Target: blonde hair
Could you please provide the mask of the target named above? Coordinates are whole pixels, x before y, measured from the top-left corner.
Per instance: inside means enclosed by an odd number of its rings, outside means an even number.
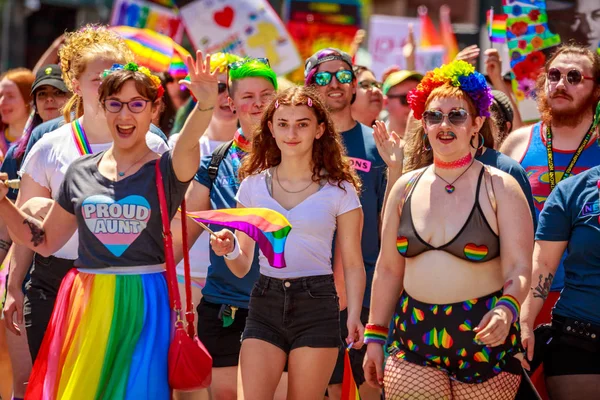
[[[217,73],[223,73],[227,71],[228,65],[242,60],[241,57],[234,54],[228,53],[219,52],[217,53],[211,54],[211,59],[210,66],[211,72],[217,71]]]
[[[72,81],[81,77],[89,63],[96,60],[108,60],[123,64],[134,61],[134,55],[120,36],[101,25],[87,25],[78,31],[65,34],[65,43],[59,51],[60,64],[64,81],[68,89],[73,92]],[[63,108],[63,114],[66,122],[71,122],[71,114],[75,112],[75,119],[83,116],[83,99],[74,92],[72,96]]]
[[[421,122],[414,129],[410,130],[408,134],[405,138],[406,142],[405,148],[406,160],[404,172],[412,171],[433,164],[433,152],[429,149],[425,149],[430,145],[425,143],[425,131]],[[456,98],[464,100],[466,103],[468,112],[473,118],[477,115],[475,105],[469,95],[458,87],[452,86],[449,82],[434,89],[429,96],[426,102],[425,109],[433,99],[450,98]],[[489,117],[486,118],[479,132],[483,137],[484,141],[483,146],[490,148],[494,148],[494,138]],[[477,135],[477,145],[481,145],[479,135]]]

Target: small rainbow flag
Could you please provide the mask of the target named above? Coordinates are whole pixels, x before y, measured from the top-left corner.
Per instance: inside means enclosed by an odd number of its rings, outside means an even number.
[[[356,384],[352,371],[349,355],[349,348],[345,348],[344,365],[344,369],[342,385],[342,391],[340,399],[343,400],[360,400],[359,390]]]
[[[263,254],[268,260],[271,266],[277,268],[284,268],[286,265],[284,255],[284,248],[287,237],[292,228],[289,222],[282,214],[267,208],[233,208],[231,209],[224,209],[195,212],[187,212],[187,215],[195,221],[207,224],[215,224],[242,231],[255,240]]]
[[[420,47],[426,48],[429,47],[442,45],[442,42],[438,33],[430,17],[429,18],[427,7],[423,6],[418,6],[418,14],[420,19],[421,27],[421,36]]]
[[[508,14],[499,14],[501,15],[494,14],[493,8],[492,8],[486,12],[486,16],[488,35],[491,42],[498,43],[505,43],[507,39],[507,22]]]
[[[445,61],[447,63],[451,62],[456,56],[459,52],[459,48],[453,29],[450,18],[450,8],[446,5],[440,6],[440,25],[442,42],[446,48],[446,52]]]

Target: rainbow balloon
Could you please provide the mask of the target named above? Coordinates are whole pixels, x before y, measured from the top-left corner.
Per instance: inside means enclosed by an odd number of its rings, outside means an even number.
[[[284,268],[286,265],[284,255],[284,249],[286,240],[292,227],[287,219],[281,214],[270,209],[262,208],[234,208],[230,209],[225,209],[196,212],[187,212],[188,217],[192,218],[194,221],[207,224],[215,224],[239,230],[245,233],[257,242],[260,249],[269,262],[270,265],[275,268]]]

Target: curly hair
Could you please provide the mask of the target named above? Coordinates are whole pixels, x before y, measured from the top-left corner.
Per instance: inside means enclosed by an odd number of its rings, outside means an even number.
[[[277,108],[281,106],[306,106],[311,99],[312,105],[308,107],[314,112],[318,123],[325,125],[324,134],[318,139],[314,141],[312,152],[312,180],[317,183],[326,178],[329,183],[342,188],[342,181],[349,181],[360,193],[361,183],[355,171],[350,166],[340,135],[335,129],[325,104],[316,90],[309,87],[294,86],[277,94],[266,108],[259,127],[253,137],[252,150],[243,160],[239,173],[240,181],[248,176],[262,172],[281,163],[281,152],[272,134],[268,124],[272,123],[274,114]],[[322,171],[326,171],[324,176]]]
[[[433,163],[433,152],[425,149],[426,145],[425,140],[425,131],[422,123],[407,134],[405,148],[406,160],[404,172],[408,172],[414,170],[427,166]],[[428,105],[433,99],[448,98],[457,98],[466,101],[468,111],[470,115],[476,115],[476,108],[474,103],[470,96],[461,89],[449,83],[448,83],[433,89],[426,102],[424,108],[426,109]],[[485,120],[479,132],[484,137],[483,146],[489,148],[494,148],[494,135],[492,129],[490,118],[484,117]],[[477,145],[481,145],[479,137],[477,139]]]
[[[109,30],[107,26],[99,25],[87,25],[76,32],[65,33],[65,42],[63,46],[59,51],[60,64],[62,71],[63,80],[70,91],[73,91],[72,84],[73,79],[79,79],[86,69],[88,63],[98,59],[110,61],[116,63],[125,64],[134,61],[134,55],[128,47],[123,39],[117,34]],[[76,118],[79,118],[83,113],[83,101],[75,92],[63,108],[63,114],[66,122],[71,122],[71,113],[75,112]]]

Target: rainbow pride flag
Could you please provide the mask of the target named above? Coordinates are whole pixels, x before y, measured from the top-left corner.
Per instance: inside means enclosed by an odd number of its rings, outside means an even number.
[[[349,350],[350,349],[346,348],[344,358],[344,369],[342,385],[342,391],[340,399],[343,400],[360,400],[360,394],[353,375],[349,355]]]
[[[487,11],[486,16],[488,35],[491,42],[498,43],[505,43],[507,39],[507,22],[508,14],[494,14],[493,8]]]
[[[442,42],[432,21],[428,14],[427,7],[423,6],[418,6],[418,12],[419,16],[421,25],[421,36],[420,47],[426,48],[429,47],[442,45]]]
[[[195,212],[187,212],[187,215],[195,221],[207,224],[215,224],[242,231],[255,240],[263,254],[267,259],[272,267],[277,268],[284,268],[286,265],[284,255],[285,242],[292,228],[289,222],[282,214],[267,208],[234,208],[230,209],[224,209]]]
[[[440,20],[441,38],[443,43],[446,50],[445,62],[448,63],[452,61],[456,56],[459,52],[459,48],[457,42],[452,26],[450,18],[450,8],[446,5],[440,6]]]

